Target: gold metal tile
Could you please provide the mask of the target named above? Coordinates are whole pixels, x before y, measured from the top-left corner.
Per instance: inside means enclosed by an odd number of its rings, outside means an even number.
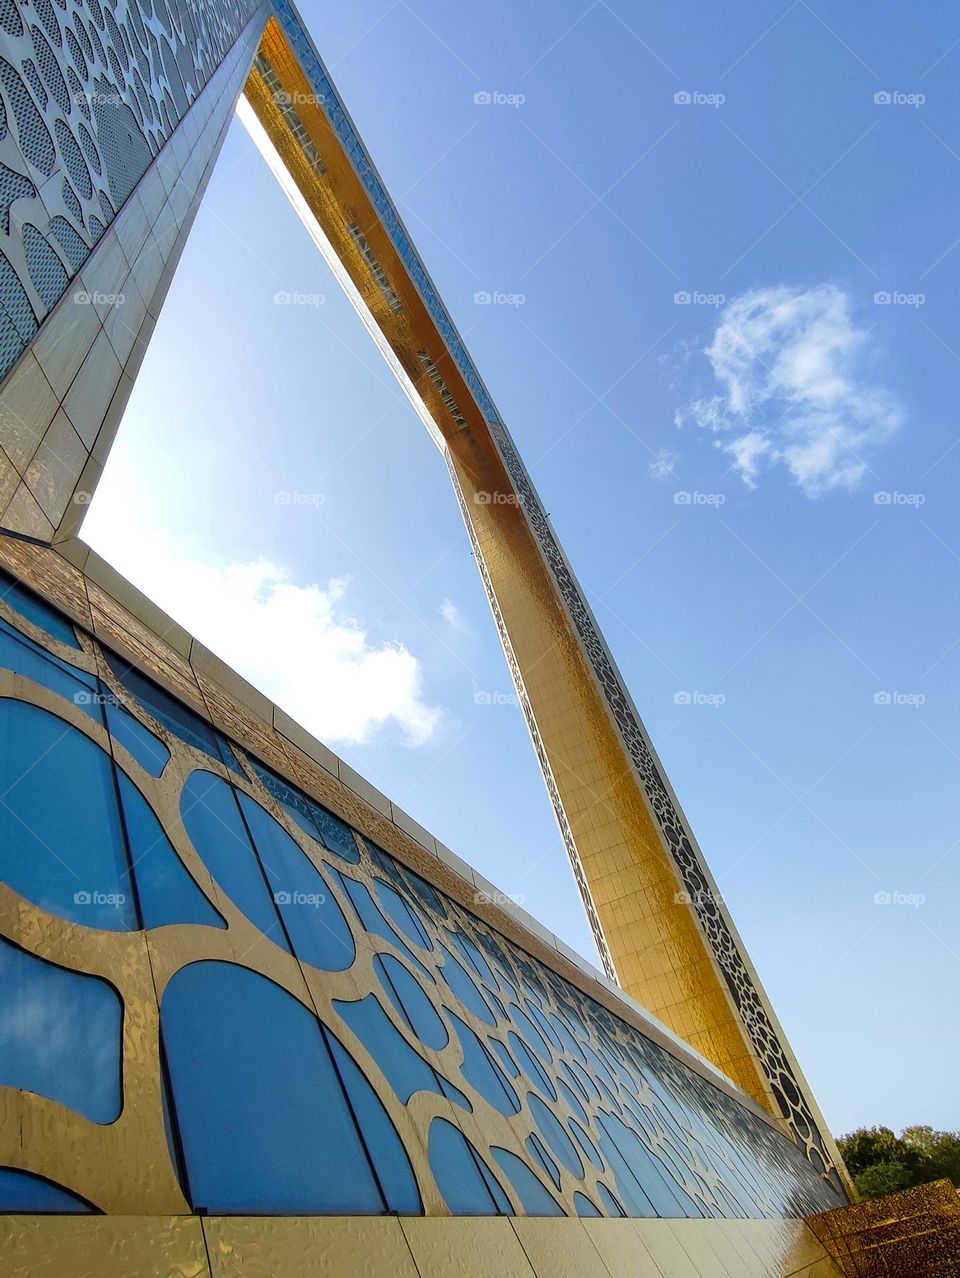
[[[12,1278],[206,1278],[209,1273],[199,1218],[167,1216],[65,1216],[17,1215],[0,1217],[0,1272],[12,1273]],[[12,1261],[12,1270],[4,1269]]]
[[[535,1273],[508,1218],[501,1217],[408,1218],[400,1222],[418,1270],[419,1278],[535,1278]]]
[[[397,1218],[369,1217],[280,1218],[208,1217],[203,1222],[212,1278],[352,1278],[360,1274],[398,1278],[419,1278],[400,1223]]]

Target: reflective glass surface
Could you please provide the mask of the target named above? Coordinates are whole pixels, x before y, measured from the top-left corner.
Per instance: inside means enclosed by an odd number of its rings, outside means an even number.
[[[250,840],[232,787],[221,778],[203,770],[196,770],[189,776],[183,788],[180,807],[184,826],[197,852],[218,884],[247,918],[278,946],[289,950],[272,896]]]
[[[162,1003],[162,1027],[194,1208],[216,1213],[368,1214],[384,1210],[383,1200],[347,1104],[318,1020],[288,993],[259,974],[222,962],[201,962],[182,969],[170,982]]]
[[[6,699],[0,701],[0,878],[33,903],[50,912],[84,926],[112,930],[129,930],[137,928],[132,889],[117,808],[111,757],[66,721],[38,707]]]
[[[353,963],[356,952],[352,934],[344,916],[326,880],[282,826],[262,807],[242,792],[238,796],[242,813],[273,892],[273,899],[283,919],[295,953],[305,962],[325,970],[338,971],[346,969]]]
[[[102,979],[63,968],[36,957],[0,938],[0,1086],[19,1088],[56,1101],[101,1124],[114,1122],[121,1110],[121,1048],[122,1004],[114,988]]]

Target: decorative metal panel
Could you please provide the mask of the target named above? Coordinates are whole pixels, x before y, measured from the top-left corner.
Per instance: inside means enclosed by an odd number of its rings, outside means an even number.
[[[69,838],[52,847],[45,809],[60,802],[55,761],[27,759],[4,801],[23,821],[3,855],[31,848],[42,867],[0,889],[0,936],[38,959],[111,982],[122,1000],[123,1111],[112,1124],[92,1124],[67,1106],[33,1092],[21,1069],[16,1088],[0,1087],[0,1166],[42,1177],[95,1209],[136,1214],[226,1209],[217,1200],[217,1176],[247,1212],[285,1210],[283,1178],[264,1175],[255,1153],[244,1154],[243,1125],[259,1123],[257,1142],[271,1141],[270,1112],[289,1102],[284,1079],[315,1077],[300,1047],[271,1059],[272,1037],[253,1022],[257,998],[195,1004],[173,1029],[167,1000],[189,972],[243,972],[296,1022],[295,1036],[344,1090],[343,1106],[329,1081],[310,1099],[288,1157],[338,1158],[322,1141],[323,1114],[340,1104],[338,1122],[356,1125],[355,1159],[369,1158],[371,1189],[354,1211],[416,1210],[417,1195],[427,1215],[463,1211],[464,1180],[450,1171],[462,1154],[490,1213],[792,1218],[837,1205],[839,1197],[784,1134],[580,990],[245,751],[243,741],[230,742],[168,691],[134,674],[82,630],[79,649],[64,642],[63,619],[7,586],[0,593],[0,621],[7,644],[0,674],[0,702],[58,722],[60,738],[102,753],[118,784],[99,788],[93,801],[120,814],[128,861],[105,883],[78,881],[71,898],[56,884],[73,862]],[[201,1060],[207,1087],[230,1085],[240,1064],[261,1051],[261,1086],[230,1118],[231,1139],[247,1161],[202,1173],[212,1200],[198,1201],[197,1123],[191,1056]],[[110,896],[132,893],[136,927],[109,917]],[[215,1031],[227,1014],[249,1042],[236,1058],[234,1035]],[[318,1178],[316,1212],[337,1178]],[[215,990],[216,982],[190,979],[194,989]],[[191,1023],[203,1052],[189,1052]],[[30,1062],[29,1042],[20,1041],[20,1059]],[[143,926],[149,900],[155,926]]]
[[[6,374],[79,270],[104,231],[222,61],[258,5],[252,0],[35,0],[0,0],[0,379]]]

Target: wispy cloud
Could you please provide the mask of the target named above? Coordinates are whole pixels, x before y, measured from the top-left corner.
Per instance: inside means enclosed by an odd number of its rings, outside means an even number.
[[[850,297],[837,287],[827,284],[804,290],[783,287],[752,290],[731,300],[720,313],[711,344],[704,351],[720,388],[715,394],[694,400],[675,415],[678,427],[690,421],[718,435],[715,446],[729,456],[745,484],[755,488],[764,469],[783,464],[806,496],[815,497],[829,490],[855,487],[870,467],[866,456],[901,425],[902,409],[894,396],[875,381],[870,372],[869,330],[856,326]]]
[[[461,624],[461,618],[458,607],[450,599],[445,599],[441,604],[438,611],[446,624],[453,628],[459,628]]]
[[[666,449],[661,448],[657,450],[653,461],[648,464],[648,472],[650,477],[659,480],[664,480],[675,476],[676,454]]]
[[[446,712],[425,699],[420,660],[398,641],[373,641],[346,606],[348,581],[334,578],[325,583],[297,583],[287,571],[267,559],[216,564],[189,557],[161,537],[140,530],[131,519],[122,533],[99,538],[112,564],[205,645],[316,736],[330,744],[362,744],[370,741],[390,722],[400,727],[408,746],[424,746],[441,732]]]

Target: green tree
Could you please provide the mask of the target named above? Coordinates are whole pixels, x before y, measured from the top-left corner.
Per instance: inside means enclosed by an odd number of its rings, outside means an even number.
[[[927,1126],[913,1126],[904,1129],[901,1135],[906,1145],[917,1152],[923,1160],[926,1167],[931,1173],[929,1179],[949,1178],[956,1186],[960,1187],[960,1132],[937,1131]]]
[[[904,1129],[898,1137],[890,1128],[879,1126],[859,1129],[839,1138],[838,1147],[862,1197],[872,1197],[945,1178],[960,1186],[960,1133],[939,1131],[928,1126],[916,1125]]]
[[[879,1162],[868,1167],[854,1178],[854,1182],[862,1198],[878,1197],[891,1192],[908,1188],[914,1183],[911,1173],[901,1162]]]

